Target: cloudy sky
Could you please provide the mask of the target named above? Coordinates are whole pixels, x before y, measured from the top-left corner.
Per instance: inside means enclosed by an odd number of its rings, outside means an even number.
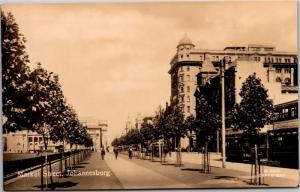
[[[110,3],[90,4],[12,5],[4,5],[2,10],[13,12],[21,31],[27,39],[27,51],[30,57],[32,68],[39,61],[49,70],[59,74],[65,95],[81,117],[89,116],[97,119],[109,121],[109,137],[119,136],[124,130],[128,115],[132,119],[139,113],[152,115],[159,105],[163,105],[170,99],[170,78],[168,72],[170,60],[175,53],[177,43],[186,33],[192,40],[198,49],[222,49],[226,46],[235,45],[260,44],[275,45],[277,50],[288,51],[297,51],[297,14],[296,1],[282,2],[256,2],[233,2],[165,3]]]

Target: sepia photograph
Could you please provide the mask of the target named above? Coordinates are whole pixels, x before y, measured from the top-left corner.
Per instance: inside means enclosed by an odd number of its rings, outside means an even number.
[[[2,121],[3,187],[5,191],[50,191],[155,189],[240,189],[299,188],[298,54],[297,1],[222,1],[126,2],[64,3],[1,3]]]

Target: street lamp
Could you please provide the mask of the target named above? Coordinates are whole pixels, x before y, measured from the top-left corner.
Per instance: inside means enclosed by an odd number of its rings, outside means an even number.
[[[224,74],[226,62],[226,55],[222,61],[221,59],[220,68],[220,75],[221,91],[221,119],[222,125],[221,129],[222,139],[222,168],[226,168],[226,154],[225,137],[225,81]]]

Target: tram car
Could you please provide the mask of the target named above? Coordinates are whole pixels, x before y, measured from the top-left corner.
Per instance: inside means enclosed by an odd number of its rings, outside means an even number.
[[[275,106],[275,116],[274,121],[271,125],[267,125],[260,131],[259,148],[258,150],[261,157],[269,161],[284,167],[297,168],[299,167],[299,153],[298,122],[298,100],[292,101],[276,105]],[[227,160],[232,161],[239,161],[241,162],[250,161],[253,154],[253,149],[251,149],[248,141],[243,136],[242,132],[232,131],[227,131],[226,136],[226,145],[227,153],[226,151]]]

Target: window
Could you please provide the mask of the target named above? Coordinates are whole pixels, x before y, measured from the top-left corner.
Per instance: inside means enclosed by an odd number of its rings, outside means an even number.
[[[187,92],[190,92],[190,88],[191,87],[187,86]]]
[[[184,102],[184,96],[181,97],[181,102]]]
[[[180,55],[181,59],[183,58],[183,55]]]
[[[187,112],[190,113],[190,106],[187,106]]]
[[[281,78],[279,77],[277,77],[276,80],[276,82],[282,82]]]
[[[187,81],[190,81],[190,75],[187,75]]]
[[[190,102],[190,96],[187,96],[187,102]]]
[[[229,62],[231,62],[231,57],[229,55]]]
[[[184,92],[184,87],[182,85],[180,88],[181,92]]]
[[[219,61],[219,56],[216,56],[216,60]]]
[[[30,137],[28,138],[29,142],[32,142],[32,137]]]
[[[190,67],[188,65],[186,69],[188,72],[190,69]]]
[[[276,73],[281,73],[281,68],[276,68]]]
[[[38,138],[36,137],[34,137],[34,142],[38,142]]]
[[[180,75],[179,77],[179,81],[183,82],[184,80],[183,75]]]
[[[284,71],[284,73],[290,73],[291,72],[290,68],[285,68]]]
[[[187,57],[189,57],[189,54],[187,54]]]
[[[284,82],[286,85],[290,85],[291,83],[291,82],[290,78],[285,78]]]

